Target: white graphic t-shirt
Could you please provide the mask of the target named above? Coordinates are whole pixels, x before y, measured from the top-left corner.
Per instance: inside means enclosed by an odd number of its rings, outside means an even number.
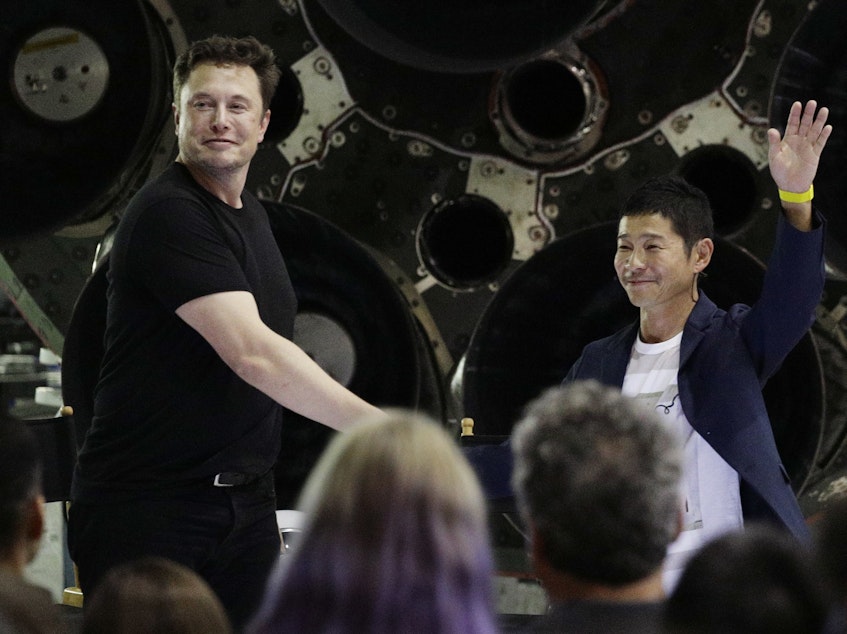
[[[675,584],[687,559],[704,543],[727,531],[740,529],[743,525],[738,475],[690,425],[679,402],[678,379],[680,344],[683,337],[680,333],[669,340],[654,344],[643,343],[638,337],[633,347],[622,388],[623,394],[633,397],[656,411],[678,436],[684,451],[682,498],[683,525],[681,534],[669,547],[663,571],[663,578],[666,591],[670,591]]]

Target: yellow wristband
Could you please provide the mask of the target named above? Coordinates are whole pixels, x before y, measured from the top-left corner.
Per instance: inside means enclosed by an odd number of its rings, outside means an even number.
[[[802,203],[811,201],[814,196],[814,189],[812,184],[806,192],[790,192],[779,189],[778,191],[780,199],[785,202],[792,203]]]

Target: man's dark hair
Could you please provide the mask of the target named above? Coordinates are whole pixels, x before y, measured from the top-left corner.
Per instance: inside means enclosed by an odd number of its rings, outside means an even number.
[[[650,178],[632,192],[620,210],[619,217],[650,215],[656,213],[670,220],[673,230],[683,238],[687,256],[698,241],[703,238],[713,238],[714,230],[712,209],[705,193],[679,176],[669,175]]]
[[[43,467],[41,449],[34,434],[23,421],[12,419],[0,418],[0,551],[4,551],[10,547],[17,534],[25,513],[25,503],[41,492]]]
[[[251,36],[238,38],[215,35],[192,43],[176,60],[173,72],[173,98],[175,103],[179,103],[181,89],[188,79],[191,72],[197,65],[205,63],[238,65],[251,67],[258,76],[264,111],[268,108],[275,92],[281,73],[272,49]]]
[[[809,550],[788,532],[769,524],[750,524],[742,530],[723,534],[705,545],[689,560],[678,582],[666,603],[666,631],[672,634],[814,634],[822,632],[829,613],[829,606],[824,584]]]

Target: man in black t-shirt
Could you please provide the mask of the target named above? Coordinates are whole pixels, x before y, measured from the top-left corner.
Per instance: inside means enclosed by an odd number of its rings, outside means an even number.
[[[69,524],[69,545],[86,595],[111,566],[146,555],[162,555],[196,569],[219,595],[238,630],[255,608],[267,575],[279,552],[272,470],[279,449],[281,406],[339,430],[378,410],[333,380],[291,341],[297,300],[262,204],[244,189],[250,162],[269,124],[269,104],[280,75],[272,51],[252,38],[214,37],[192,44],[176,61],[174,72],[174,116],[179,149],[176,163],[136,193],[120,222],[111,248],[105,350],[95,395],[94,414],[75,472]]]

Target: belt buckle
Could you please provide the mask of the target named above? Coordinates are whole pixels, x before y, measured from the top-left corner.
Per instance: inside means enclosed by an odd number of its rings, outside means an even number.
[[[224,483],[220,482],[220,478],[222,474],[223,473],[218,473],[215,477],[213,485],[216,487],[230,487],[234,486],[234,484],[228,483]]]

